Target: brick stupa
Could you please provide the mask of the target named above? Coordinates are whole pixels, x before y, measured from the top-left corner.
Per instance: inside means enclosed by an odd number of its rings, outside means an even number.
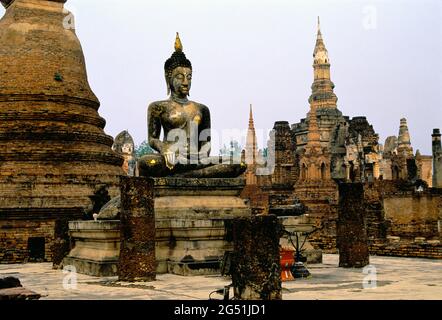
[[[119,193],[119,176],[123,173],[121,167],[123,159],[111,150],[113,139],[104,133],[105,121],[98,113],[99,102],[88,84],[85,62],[81,46],[72,26],[71,14],[63,8],[66,0],[49,1],[37,0],[1,0],[6,12],[0,21],[0,240],[0,263],[21,262],[31,260],[61,261],[62,256],[67,249],[67,221],[80,218],[94,207],[94,195],[107,189],[111,197]]]

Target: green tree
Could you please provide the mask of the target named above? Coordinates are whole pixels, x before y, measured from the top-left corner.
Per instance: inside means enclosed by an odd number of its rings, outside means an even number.
[[[262,154],[265,159],[268,157],[268,148],[267,147],[259,151],[262,151]]]
[[[145,155],[150,154],[156,153],[156,151],[150,147],[150,146],[147,141],[148,140],[144,140],[140,145],[136,145],[135,148],[135,152],[136,158],[140,158]]]

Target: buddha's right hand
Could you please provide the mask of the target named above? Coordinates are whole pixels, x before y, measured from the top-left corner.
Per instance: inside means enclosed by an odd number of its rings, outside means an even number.
[[[169,168],[171,171],[174,168],[175,164],[175,153],[171,152],[167,152],[163,154],[167,168]]]

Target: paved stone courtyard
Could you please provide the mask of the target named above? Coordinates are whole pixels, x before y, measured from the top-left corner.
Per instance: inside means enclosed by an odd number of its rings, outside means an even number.
[[[371,276],[358,269],[348,269],[338,268],[338,255],[324,255],[323,264],[309,265],[309,269],[312,274],[310,278],[283,283],[283,300],[312,299],[377,299],[381,300],[396,299],[442,299],[442,260],[437,260],[410,258],[378,257],[370,257],[371,266],[375,266],[377,275],[376,288],[363,288],[364,278]],[[53,300],[63,299],[96,300],[130,299],[137,300],[166,300],[170,299],[185,300],[207,300],[211,292],[230,284],[230,279],[219,276],[205,276],[185,277],[167,274],[158,275],[156,281],[145,283],[124,283],[118,282],[116,277],[100,278],[77,274],[77,286],[73,289],[72,273],[60,270],[52,270],[52,263],[40,263],[20,265],[0,265],[0,276],[17,276],[25,287],[43,295],[42,299]],[[211,297],[220,300],[222,296],[215,293]]]

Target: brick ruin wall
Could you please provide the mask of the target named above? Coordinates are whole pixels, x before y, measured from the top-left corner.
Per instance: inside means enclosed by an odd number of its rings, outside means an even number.
[[[418,196],[414,195],[402,195],[392,198],[385,198],[384,203],[385,219],[390,221],[390,226],[388,232],[388,236],[398,236],[405,240],[413,240],[417,237],[423,237],[429,240],[438,240],[439,236],[438,227],[438,201],[440,204],[440,199],[427,195]]]
[[[69,252],[70,246],[68,228],[68,222],[72,220],[78,220],[83,218],[83,212],[82,208],[59,208],[54,212],[45,211],[30,212],[15,214],[0,212],[0,263],[7,264],[33,262],[53,262],[54,267],[58,267],[61,263],[65,255]]]
[[[325,253],[338,253],[337,246],[337,238],[336,238],[338,209],[336,205],[324,204],[315,207],[315,211],[316,213],[314,217],[315,227],[319,230],[310,235],[309,241],[315,249],[321,249]],[[308,209],[312,210],[311,205]]]
[[[442,234],[442,189],[432,188],[419,192],[403,181],[377,181],[364,186],[365,220],[369,245],[371,254],[410,257],[440,258]],[[330,196],[329,201],[320,195],[319,189],[316,193],[310,188],[309,193],[310,199],[303,199],[309,210],[309,214],[314,217],[318,231],[310,236],[309,241],[317,249],[322,249],[324,253],[337,253],[336,242],[336,225],[338,205]],[[398,242],[393,244],[391,238]]]
[[[29,238],[41,237],[45,239],[45,248],[44,261],[52,261],[52,248],[55,238],[54,239],[55,220],[38,221],[20,220],[4,220],[0,222],[0,261],[3,263],[21,263],[30,261],[28,243]]]
[[[405,242],[391,243],[381,242],[379,243],[374,243],[370,244],[369,249],[372,255],[384,256],[407,257],[425,258],[438,259],[442,259],[442,245],[439,243],[403,243]]]
[[[431,188],[418,192],[415,187],[403,181],[379,181],[365,187],[366,212],[366,222],[369,239],[370,253],[374,255],[409,257],[434,258],[438,259],[442,258],[441,230],[442,210],[442,189]]]
[[[365,220],[369,245],[370,253],[374,255],[432,258],[441,258],[442,244],[442,189],[433,188],[418,192],[403,182],[397,181],[378,181],[364,186]],[[316,204],[312,203],[308,205],[310,211],[316,218],[316,227],[321,230],[311,235],[309,241],[315,248],[322,249],[324,253],[337,253],[336,244],[336,223],[338,207],[335,203],[317,200]]]
[[[307,214],[314,219],[317,231],[310,235],[308,239],[315,249],[321,249],[325,253],[337,253],[336,242],[336,223],[338,215],[338,211],[337,184],[328,182],[330,183],[316,183],[303,185],[295,187],[295,195],[308,209]]]

